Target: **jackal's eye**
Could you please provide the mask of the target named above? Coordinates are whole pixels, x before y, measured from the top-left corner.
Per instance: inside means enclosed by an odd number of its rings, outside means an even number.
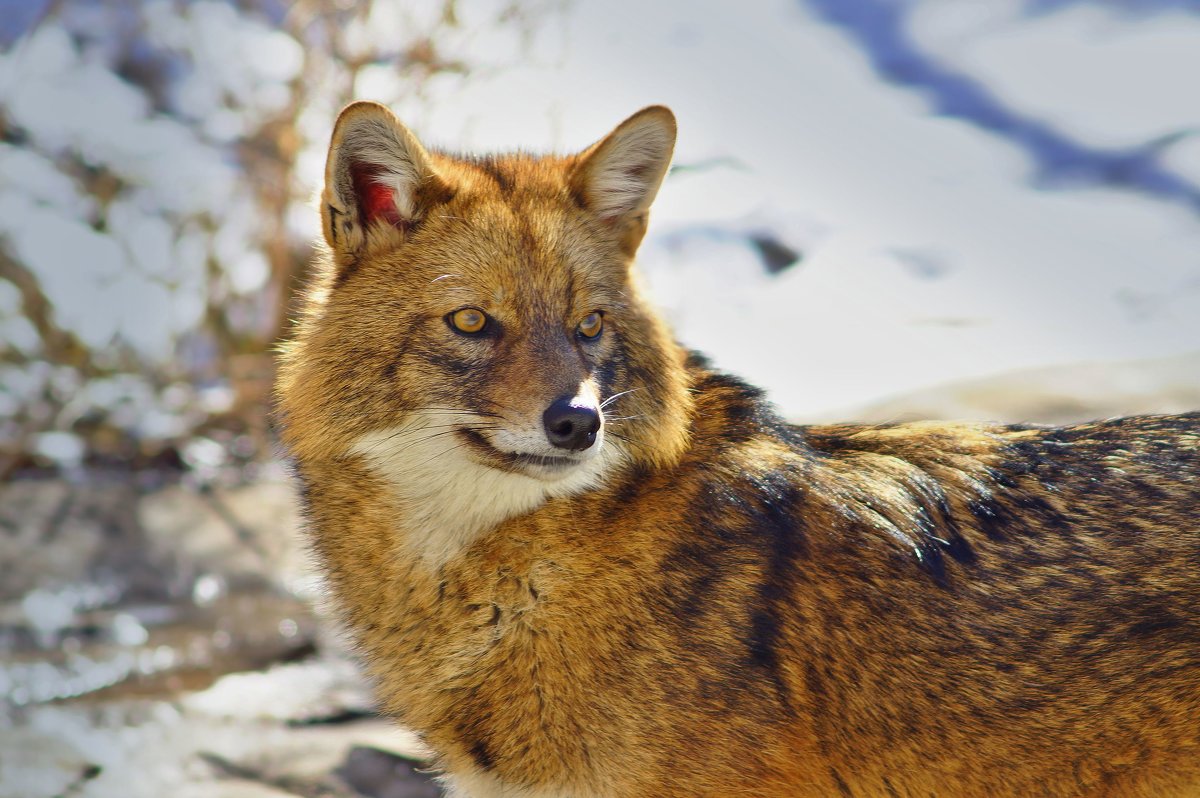
[[[590,339],[594,339],[598,337],[602,331],[603,327],[603,315],[598,312],[592,312],[583,318],[578,326],[579,333],[585,338]]]
[[[488,317],[482,310],[468,307],[455,311],[447,316],[447,321],[451,328],[462,334],[473,335],[483,332],[488,323]]]

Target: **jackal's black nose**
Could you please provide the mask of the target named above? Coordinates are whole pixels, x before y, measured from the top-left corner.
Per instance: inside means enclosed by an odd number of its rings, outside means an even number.
[[[548,441],[556,447],[576,451],[587,449],[595,442],[597,432],[600,428],[601,422],[598,410],[590,407],[573,404],[571,398],[566,397],[555,400],[542,415]]]

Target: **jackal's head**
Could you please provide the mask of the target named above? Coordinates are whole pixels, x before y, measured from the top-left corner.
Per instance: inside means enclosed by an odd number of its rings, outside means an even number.
[[[654,106],[637,113],[583,153],[566,157],[518,155],[464,158],[428,151],[385,107],[357,102],[340,114],[328,157],[321,213],[329,257],[309,300],[296,340],[284,352],[279,394],[287,441],[299,458],[364,457],[370,466],[391,476],[411,506],[435,505],[429,494],[454,489],[470,502],[506,506],[503,516],[530,510],[548,498],[601,485],[614,470],[628,464],[661,465],[675,460],[684,445],[689,404],[680,350],[638,291],[630,267],[646,228],[648,209],[667,170],[675,139],[675,120],[668,109]],[[494,516],[480,508],[456,506],[454,512]]]

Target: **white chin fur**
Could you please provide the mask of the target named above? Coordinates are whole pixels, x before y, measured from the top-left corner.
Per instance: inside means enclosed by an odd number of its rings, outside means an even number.
[[[390,482],[402,504],[403,522],[399,534],[405,547],[434,567],[446,563],[477,538],[505,520],[537,509],[548,499],[572,495],[600,486],[605,475],[624,458],[616,443],[598,438],[592,455],[573,467],[565,469],[529,465],[526,473],[515,473],[480,464],[452,431],[453,426],[487,425],[488,419],[474,419],[457,414],[426,412],[411,414],[402,425],[362,435],[353,448],[371,468]]]

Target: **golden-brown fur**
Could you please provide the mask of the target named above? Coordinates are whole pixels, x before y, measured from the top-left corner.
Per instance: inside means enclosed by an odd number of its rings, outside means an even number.
[[[462,159],[426,151],[380,106],[357,104],[344,112],[334,136],[322,212],[330,254],[281,363],[280,423],[304,490],[314,545],[385,710],[425,737],[456,794],[478,798],[690,798],[694,796],[1182,796],[1200,793],[1200,415],[1134,418],[1056,429],[948,424],[786,426],[757,392],[682,350],[640,296],[628,272],[673,141],[675,124],[665,108],[646,109],[581,156]],[[510,460],[499,440],[533,440],[543,407],[560,395],[609,400],[593,457],[560,479]],[[496,321],[487,338],[467,338],[448,327],[447,313],[477,306]],[[599,308],[605,332],[593,342],[578,336],[578,319]],[[377,186],[387,181],[396,203],[379,206]]]

